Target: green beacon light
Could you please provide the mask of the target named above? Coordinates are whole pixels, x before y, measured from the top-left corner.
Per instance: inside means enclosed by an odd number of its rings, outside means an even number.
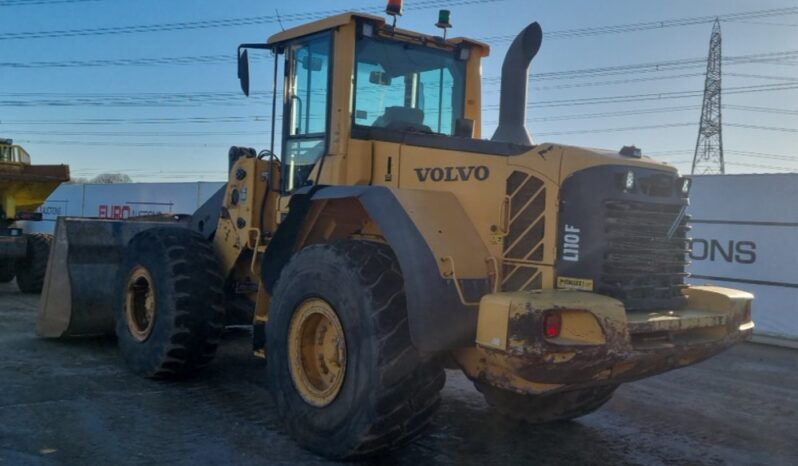
[[[439,10],[438,21],[435,25],[439,28],[443,29],[443,37],[445,41],[446,35],[447,29],[453,27],[450,23],[450,10],[443,9]]]
[[[450,19],[450,10],[443,9],[439,11],[438,21],[436,24],[437,27],[444,29],[451,28]]]

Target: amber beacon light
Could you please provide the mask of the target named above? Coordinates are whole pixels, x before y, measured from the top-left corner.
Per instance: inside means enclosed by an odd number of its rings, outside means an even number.
[[[385,11],[387,15],[394,16],[401,16],[403,12],[403,0],[389,0]]]

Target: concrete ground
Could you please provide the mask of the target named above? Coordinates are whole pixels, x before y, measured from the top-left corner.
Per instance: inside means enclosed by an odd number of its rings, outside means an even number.
[[[151,464],[320,464],[326,462],[296,446],[283,430],[265,386],[263,362],[250,356],[247,332],[228,333],[217,360],[203,377],[176,384],[139,379],[126,371],[112,339],[88,339],[73,341],[46,341],[33,335],[38,297],[19,294],[11,283],[0,287],[0,464],[103,464],[126,465]],[[745,343],[705,363],[620,387],[612,401],[599,411],[575,422],[534,428],[493,414],[470,382],[457,372],[449,371],[442,404],[429,433],[405,449],[381,460],[380,464],[410,465],[451,464],[507,465],[548,464],[566,465],[611,464],[719,465],[724,464],[798,465],[798,351]]]

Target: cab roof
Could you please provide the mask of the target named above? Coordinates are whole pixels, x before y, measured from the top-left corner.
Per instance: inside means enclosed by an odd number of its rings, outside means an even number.
[[[357,19],[363,19],[374,23],[379,27],[385,26],[385,18],[367,13],[351,12],[346,12],[285,30],[273,35],[268,38],[267,43],[269,45],[277,44],[308,35],[342,26],[350,23]],[[482,56],[488,56],[490,48],[488,44],[474,40],[461,37],[447,39],[447,42],[453,45],[466,44],[478,47],[482,52]],[[422,38],[428,38],[432,40],[433,36],[422,34],[414,31],[410,31],[397,28],[397,32]]]

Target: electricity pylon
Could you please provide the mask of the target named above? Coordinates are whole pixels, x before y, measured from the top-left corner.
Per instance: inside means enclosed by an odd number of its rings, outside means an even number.
[[[692,174],[725,174],[722,138],[721,91],[721,44],[720,21],[716,19],[713,26],[710,43],[706,74],[704,96],[698,135],[692,167]]]

